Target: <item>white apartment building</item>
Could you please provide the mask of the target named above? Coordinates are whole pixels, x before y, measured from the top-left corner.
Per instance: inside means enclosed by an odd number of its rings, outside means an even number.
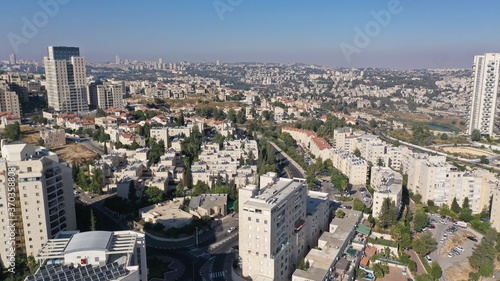
[[[485,170],[461,171],[456,167],[446,162],[445,156],[430,156],[414,153],[409,156],[408,183],[408,188],[413,192],[422,195],[422,201],[425,202],[432,199],[438,207],[443,204],[450,206],[455,197],[460,206],[466,197],[469,198],[469,203],[473,213],[480,213],[485,206],[489,206],[489,200],[493,190],[499,183],[498,178],[492,173]]]
[[[0,236],[0,261],[7,266],[9,256],[24,257],[37,254],[47,240],[54,238],[57,233],[64,230],[72,230],[76,228],[76,222],[71,169],[65,165],[60,163],[56,154],[48,151],[42,147],[34,147],[30,144],[20,143],[7,143],[2,139],[1,146],[0,173],[0,219],[5,222],[15,220],[14,228],[8,227],[6,222],[3,227]],[[11,239],[8,233],[16,231],[15,240],[15,245],[11,245]],[[16,208],[12,213],[7,208]],[[9,198],[16,198],[12,202]]]
[[[342,173],[349,178],[349,183],[353,185],[366,185],[367,175],[368,163],[364,160],[347,151],[342,150],[338,149],[331,149],[331,159],[334,167]]]
[[[19,98],[15,91],[11,91],[11,90],[6,81],[0,80],[0,112],[10,112],[14,114],[15,115],[20,115],[21,113],[19,101]]]
[[[106,80],[102,85],[97,85],[97,107],[102,109],[115,108],[122,108],[124,104],[123,105],[123,100],[124,88],[122,84],[115,84]]]
[[[36,256],[37,261],[41,262],[42,266],[32,275],[27,277],[24,281],[35,281],[40,280],[45,281],[90,280],[142,281],[148,281],[148,274],[145,239],[144,234],[133,231],[91,231],[87,232],[71,231],[60,232],[57,237],[48,241]]]
[[[334,137],[333,135],[334,143],[334,148],[350,151],[352,154],[355,151],[357,142],[356,140],[359,136],[364,135],[364,132],[360,131],[353,131],[352,128],[348,127],[341,127],[343,128],[338,128],[334,130]]]
[[[474,56],[473,73],[473,89],[469,109],[469,116],[468,133],[471,134],[474,129],[478,129],[482,134],[489,135],[493,135],[495,118],[497,118],[497,96],[499,93],[500,67],[500,53],[485,53],[487,54]]]
[[[48,46],[48,56],[44,57],[45,72],[47,83],[48,106],[52,108],[57,112],[80,113],[88,112],[89,108],[87,98],[86,66],[84,58],[80,56],[79,47],[64,47]]]
[[[292,179],[276,178],[276,173],[269,173],[261,177],[260,189],[257,185],[249,185],[239,190],[239,234],[240,255],[243,263],[242,267],[243,275],[256,280],[270,280],[281,281],[290,280],[292,273],[298,265],[298,259],[302,257],[306,249],[306,232],[303,228],[306,219],[307,189],[303,181]]]
[[[403,178],[401,174],[392,170],[391,168],[375,166],[371,167],[371,172],[370,185],[374,188],[373,201],[373,209],[372,213],[373,217],[378,218],[381,212],[381,209],[385,198],[389,198],[395,205],[398,211],[400,211],[402,206],[402,184]]]
[[[166,147],[168,147],[169,132],[169,128],[167,127],[155,127],[150,129],[150,137],[154,138],[158,141],[163,140],[165,144]]]

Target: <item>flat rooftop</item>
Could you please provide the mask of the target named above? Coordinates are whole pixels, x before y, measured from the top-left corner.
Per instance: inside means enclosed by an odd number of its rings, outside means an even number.
[[[279,204],[284,200],[290,195],[303,185],[303,183],[292,179],[281,178],[273,184],[269,186],[262,188],[257,195],[245,202],[245,206],[249,207],[253,206],[261,208],[270,209]]]

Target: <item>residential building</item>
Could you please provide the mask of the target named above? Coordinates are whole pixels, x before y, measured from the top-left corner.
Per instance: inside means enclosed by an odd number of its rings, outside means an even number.
[[[199,217],[208,216],[214,218],[218,218],[223,217],[227,215],[227,194],[204,194],[191,198],[189,205],[190,213]]]
[[[155,127],[150,129],[150,137],[155,138],[156,138],[157,141],[163,140],[165,144],[166,147],[168,147],[169,132],[169,128],[167,127]]]
[[[500,188],[496,187],[493,191],[491,206],[490,222],[492,227],[494,228],[498,231],[500,231]]]
[[[32,275],[27,277],[25,281],[49,280],[56,281],[79,280],[104,280],[127,281],[148,281],[148,275],[145,239],[145,234],[134,231],[91,231],[87,232],[71,231],[60,232],[56,238],[49,240],[35,257],[43,265]]]
[[[346,268],[349,268],[350,262],[342,257],[347,249],[356,232],[356,226],[359,222],[362,216],[362,212],[353,210],[341,209],[344,214],[342,218],[338,217],[334,218],[330,224],[328,232],[323,232],[318,241],[318,248],[311,249],[305,257],[305,263],[309,265],[307,269],[295,269],[291,281],[342,280],[346,273]]]
[[[462,171],[456,167],[446,162],[445,156],[429,156],[425,154],[412,153],[408,159],[409,164],[408,175],[408,189],[414,193],[419,193],[422,197],[422,202],[432,201],[439,206],[446,203],[449,207],[455,197],[460,206],[467,197],[473,213],[480,213],[484,207],[489,206],[489,201],[493,190],[500,182],[496,175],[488,171],[480,169],[469,171]]]
[[[48,46],[48,56],[44,57],[45,72],[47,83],[48,106],[57,112],[83,113],[88,112],[86,72],[85,59],[80,56],[80,52],[78,47],[64,47]]]
[[[71,168],[64,164],[59,163],[58,156],[42,147],[37,147],[24,143],[7,143],[2,139],[1,144],[0,175],[0,206],[3,210],[0,214],[0,219],[6,222],[15,221],[14,226],[10,226],[6,223],[2,228],[3,235],[0,236],[0,260],[4,265],[8,264],[8,257],[14,255],[19,258],[37,254],[47,240],[54,238],[57,233],[64,230],[76,230],[76,222]],[[10,240],[11,236],[5,234],[15,231],[15,240]],[[7,207],[14,208],[14,212],[7,212]],[[15,197],[14,201],[6,200]],[[12,245],[12,241],[16,242]]]
[[[141,217],[145,222],[149,222],[153,224],[158,223],[164,225],[166,229],[174,227],[175,228],[181,228],[191,223],[193,219],[193,215],[182,210],[184,202],[184,198],[175,198],[171,201],[167,201],[157,204],[149,206],[139,209],[139,213]]]
[[[43,139],[45,147],[50,148],[57,146],[65,145],[66,143],[66,134],[64,130],[62,129],[41,129],[40,132],[40,137]]]
[[[402,184],[403,178],[401,174],[395,171],[390,168],[385,167],[373,166],[371,169],[371,173],[370,184],[374,190],[373,199],[373,204],[372,213],[373,217],[378,218],[380,214],[383,203],[386,198],[388,198],[394,203],[397,210],[400,211],[402,206]]]
[[[15,91],[12,91],[6,81],[0,80],[0,112],[10,112],[14,114],[15,115],[20,115],[21,113],[20,107],[19,98]]]
[[[305,251],[306,235],[303,227],[306,219],[307,197],[307,188],[302,180],[294,179],[276,178],[276,173],[269,173],[262,176],[260,188],[255,185],[249,185],[239,190],[239,227],[240,231],[239,240],[240,254],[242,262],[242,276],[250,277],[254,280],[274,280],[279,281],[290,280],[293,271],[298,266],[299,254]]]
[[[109,81],[105,81],[102,85],[97,85],[96,87],[97,107],[102,109],[115,108],[120,108],[124,106],[123,101],[124,87],[122,87],[122,84],[115,84]]]
[[[349,183],[353,185],[366,185],[367,175],[368,163],[364,160],[347,151],[342,150],[338,149],[331,149],[331,158],[333,166],[346,176],[349,178]]]
[[[500,53],[485,53],[487,54],[474,56],[473,73],[473,88],[469,108],[469,116],[468,133],[471,134],[473,130],[477,129],[484,135],[494,135],[494,122],[497,117],[497,96],[500,92],[499,88],[500,72]]]

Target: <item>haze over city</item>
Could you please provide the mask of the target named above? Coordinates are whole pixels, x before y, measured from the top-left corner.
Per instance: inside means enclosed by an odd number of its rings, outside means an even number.
[[[340,67],[374,67],[404,69],[435,68],[469,68],[474,54],[492,52],[500,43],[500,37],[495,35],[500,22],[497,12],[500,8],[500,3],[496,2],[480,5],[471,1],[379,1],[221,1],[176,1],[154,2],[129,1],[125,3],[110,1],[61,1],[57,12],[50,14],[47,21],[42,17],[36,19],[41,25],[33,35],[14,49],[8,34],[22,35],[23,17],[32,23],[37,12],[44,11],[36,1],[21,5],[16,1],[3,1],[3,11],[0,33],[0,55],[5,60],[13,50],[19,59],[31,59],[41,61],[48,45],[79,46],[87,60],[96,62],[113,61],[116,54],[125,59],[154,60],[161,56],[167,61],[184,61],[199,62],[220,60],[226,62],[304,63]],[[392,4],[398,12],[390,14],[389,20],[371,29],[373,36],[369,36],[369,42],[361,47],[355,45],[356,28],[362,31],[372,22],[377,20],[374,14],[387,9]],[[341,48],[342,42],[358,48],[358,52],[347,58]]]

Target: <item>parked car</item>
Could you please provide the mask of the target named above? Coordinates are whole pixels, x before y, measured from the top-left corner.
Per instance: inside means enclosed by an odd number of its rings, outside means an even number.
[[[475,242],[478,242],[478,239],[476,237],[472,236],[467,236],[468,239]]]
[[[230,233],[231,233],[236,230],[236,227],[232,227],[228,229],[227,232]]]
[[[444,244],[445,240],[444,238],[441,238],[439,242],[443,244]]]
[[[429,264],[432,263],[432,258],[430,256],[426,255],[425,258],[426,260]]]
[[[448,255],[449,259],[450,258],[454,256],[453,252],[450,252]]]
[[[455,250],[456,249],[460,251],[463,252],[464,252],[464,248],[460,246],[456,246]]]
[[[431,229],[435,229],[435,225],[434,224],[430,224],[427,226]]]

